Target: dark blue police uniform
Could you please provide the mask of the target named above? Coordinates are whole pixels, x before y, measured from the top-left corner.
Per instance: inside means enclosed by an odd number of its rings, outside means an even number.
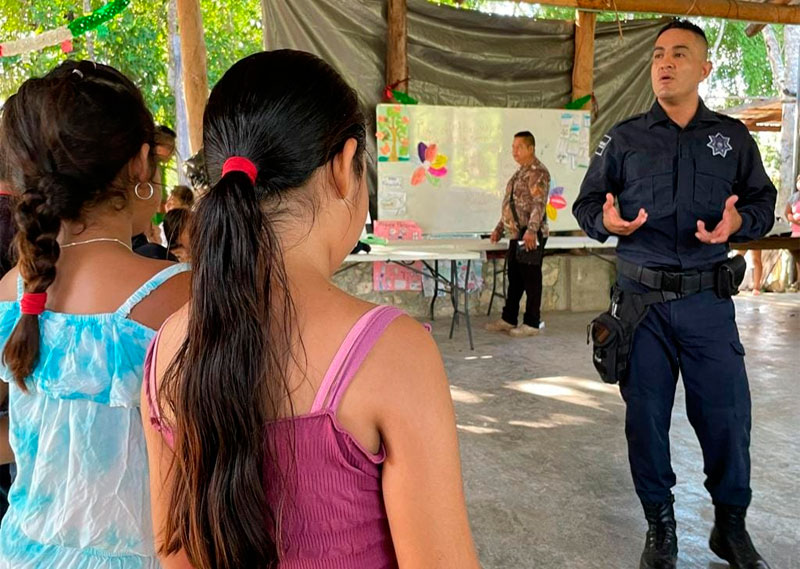
[[[726,200],[733,194],[739,198],[735,206],[743,219],[741,229],[729,239],[731,243],[759,239],[773,227],[776,190],[765,171],[755,142],[741,122],[708,110],[701,100],[697,113],[684,129],[674,123],[656,101],[650,111],[619,123],[603,138],[592,160],[572,211],[587,235],[604,242],[610,235],[603,225],[602,207],[608,192],[616,196],[623,220],[634,220],[642,207],[649,213],[646,223],[629,236],[620,236],[616,254],[622,261],[657,270],[682,273],[709,271],[728,258],[729,246],[704,244],[696,238],[697,220],[703,220],[710,232],[721,219]],[[629,371],[620,388],[627,405],[626,429],[633,480],[639,498],[648,504],[669,501],[676,479],[670,463],[669,436],[670,420],[679,371],[685,383],[687,414],[703,449],[707,488],[716,504],[746,507],[751,499],[749,446],[751,415],[750,394],[732,300],[718,297],[712,289],[653,305],[634,334]],[[617,282],[622,289],[643,292],[650,290],[642,284],[620,275]]]

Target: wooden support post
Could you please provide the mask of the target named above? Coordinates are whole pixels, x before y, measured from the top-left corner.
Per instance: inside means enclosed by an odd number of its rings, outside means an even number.
[[[572,101],[593,93],[594,57],[596,14],[578,10],[575,26],[575,51],[572,78]],[[591,100],[582,108],[591,109]]]
[[[177,0],[177,10],[182,56],[182,67],[183,86],[186,102],[191,152],[196,153],[202,146],[202,126],[203,114],[208,96],[207,61],[206,47],[204,39],[202,16],[199,0]]]
[[[388,11],[387,15],[388,21],[387,55],[386,64],[386,79],[387,85],[392,85],[408,78],[409,74],[407,54],[407,0],[388,0]],[[408,93],[408,82],[402,82],[395,89]]]
[[[640,12],[666,14],[684,17],[708,17],[764,23],[800,24],[800,9],[796,6],[768,4],[763,4],[742,0],[576,0],[517,0],[523,2],[566,7],[597,12]]]

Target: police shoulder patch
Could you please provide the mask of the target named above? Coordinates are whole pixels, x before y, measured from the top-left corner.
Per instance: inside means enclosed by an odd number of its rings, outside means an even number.
[[[600,142],[595,153],[595,155],[599,156],[603,156],[606,149],[612,140],[612,138],[610,135],[606,134]]]

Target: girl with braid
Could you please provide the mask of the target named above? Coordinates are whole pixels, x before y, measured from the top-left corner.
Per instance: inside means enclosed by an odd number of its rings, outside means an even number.
[[[16,209],[18,263],[0,282],[0,328],[2,396],[9,399],[10,421],[0,426],[0,459],[17,462],[17,475],[9,495],[10,506],[0,529],[0,568],[29,569],[159,569],[153,545],[146,452],[139,407],[139,393],[146,348],[167,316],[188,301],[189,283],[187,267],[137,256],[131,250],[131,234],[148,222],[160,193],[153,180],[159,179],[153,149],[155,125],[135,84],[113,68],[94,63],[68,61],[41,78],[29,79],[5,104],[0,125],[0,147],[10,169]]]

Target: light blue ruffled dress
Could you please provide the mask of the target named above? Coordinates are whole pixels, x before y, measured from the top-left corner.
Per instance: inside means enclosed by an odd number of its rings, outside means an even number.
[[[174,265],[157,274],[137,291],[114,313],[85,315],[44,312],[40,317],[41,343],[40,361],[27,381],[29,393],[20,391],[7,368],[0,363],[0,377],[9,384],[10,442],[17,460],[17,475],[9,494],[9,508],[0,528],[0,569],[159,569],[154,549],[147,458],[139,405],[145,355],[155,331],[128,318],[132,309],[169,278],[190,268],[186,265]],[[19,302],[0,302],[0,346],[5,344],[20,316]]]

